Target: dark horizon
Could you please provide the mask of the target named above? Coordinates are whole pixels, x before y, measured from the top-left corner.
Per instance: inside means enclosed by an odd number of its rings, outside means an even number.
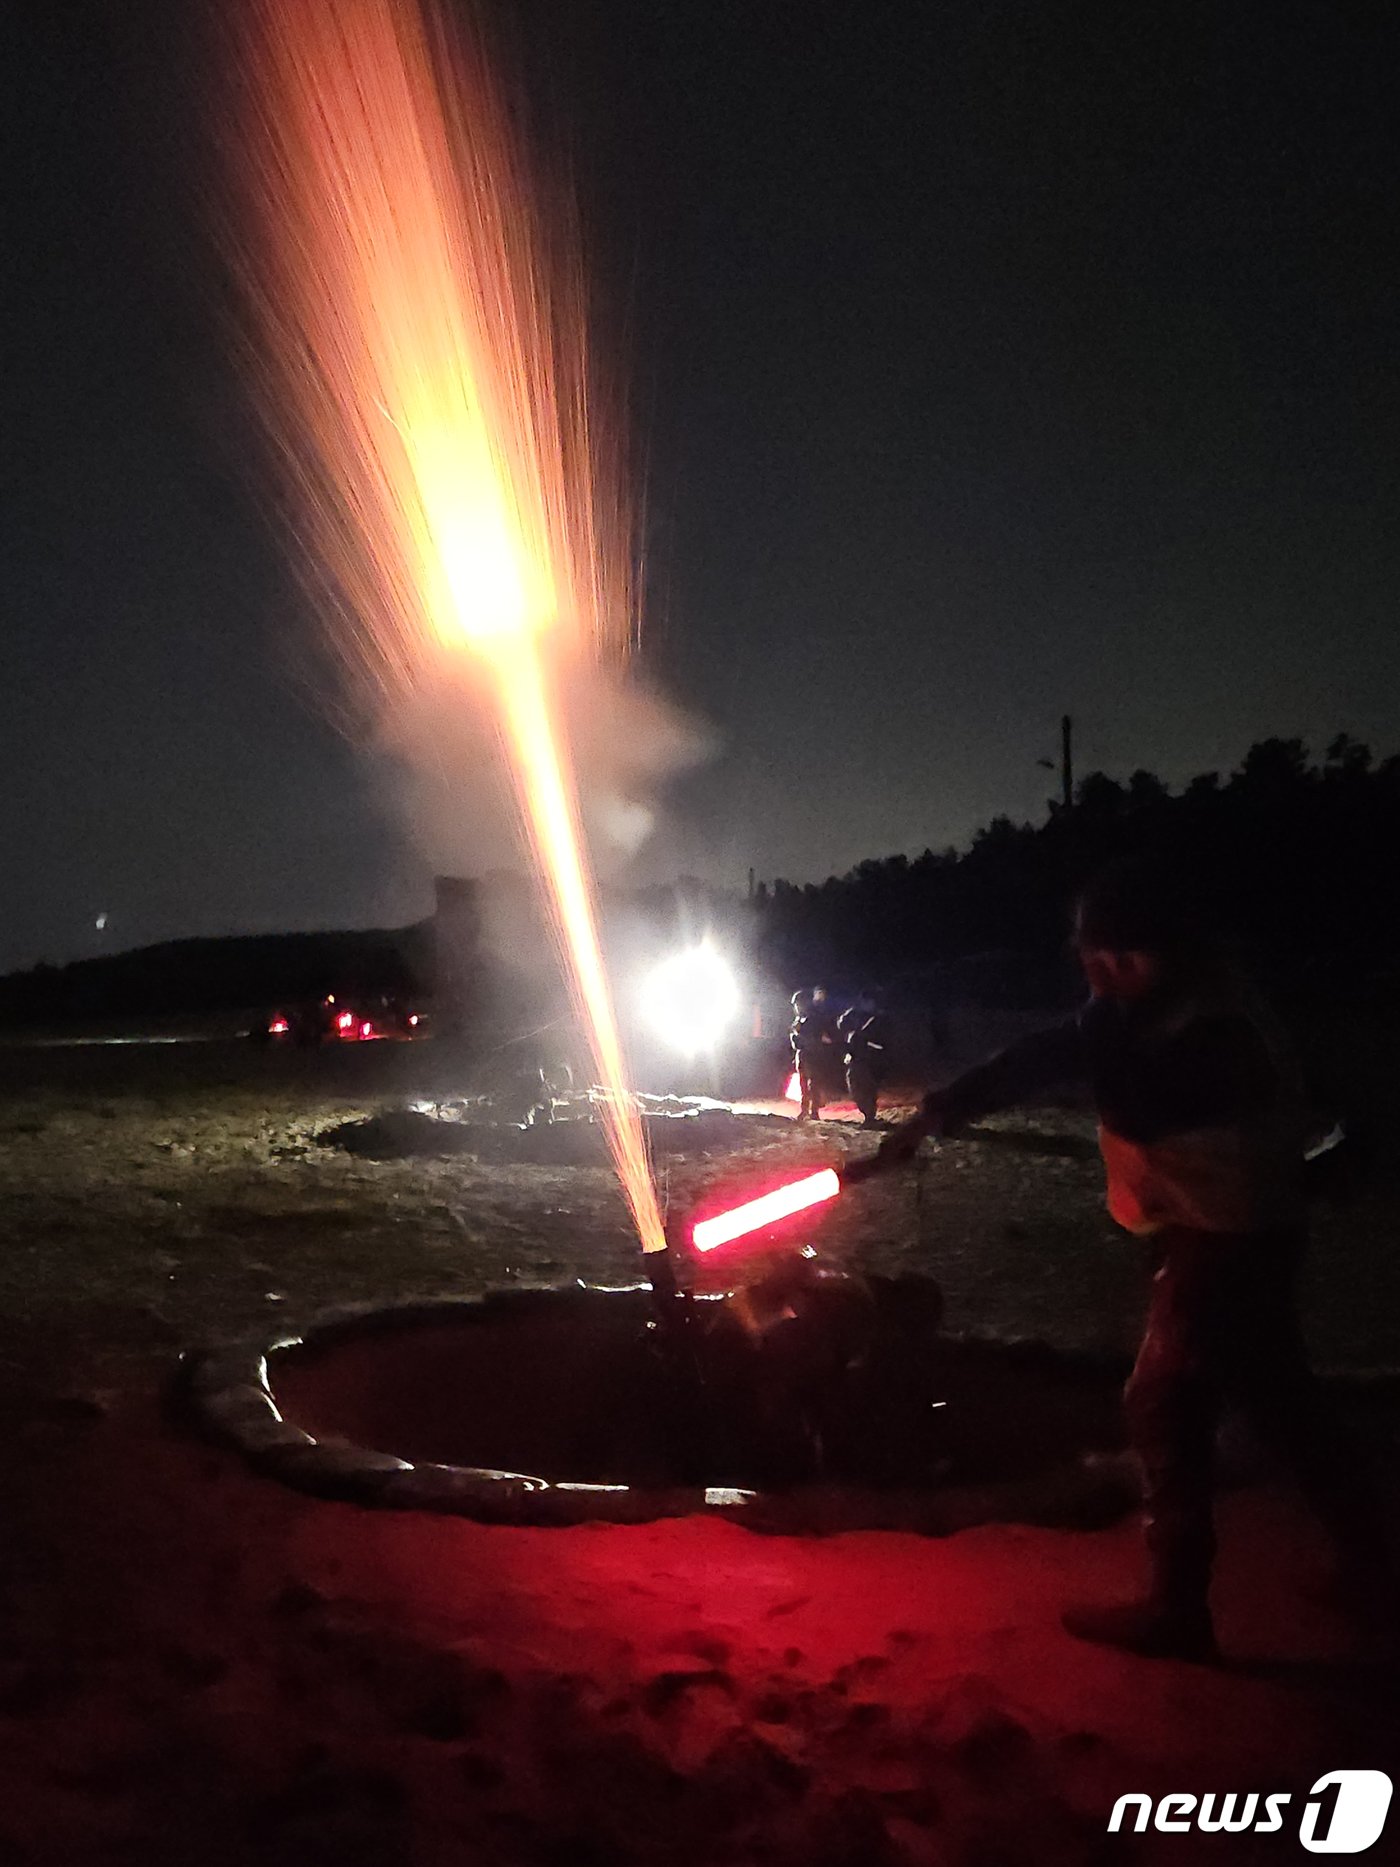
[[[1343,731],[1387,754],[1400,745],[1400,568],[1392,524],[1400,418],[1393,355],[1394,29],[1251,3],[1222,19],[1136,16],[1100,3],[1016,12],[887,4],[776,9],[559,0],[546,9],[503,9],[540,110],[571,154],[610,357],[626,373],[646,483],[646,677],[715,730],[716,756],[675,786],[638,879],[692,872],[742,890],[748,869],[801,882],[843,872],[861,859],[962,843],[995,816],[1043,817],[1062,712],[1076,717],[1078,772],[1149,770],[1176,786],[1200,771],[1231,771],[1256,739],[1302,736],[1318,754]],[[250,488],[241,392],[218,327],[215,265],[190,207],[187,170],[208,160],[206,98],[166,0],[143,0],[114,20],[59,6],[16,22],[8,65],[15,228],[5,305],[9,676],[0,691],[0,733],[10,753],[0,837],[11,885],[0,970],[188,934],[408,924],[426,904],[429,869],[395,814],[379,768],[337,736],[309,648],[314,630],[274,533]]]

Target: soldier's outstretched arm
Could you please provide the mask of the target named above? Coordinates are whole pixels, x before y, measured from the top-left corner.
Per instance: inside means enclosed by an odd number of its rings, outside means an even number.
[[[886,1135],[876,1157],[881,1165],[897,1166],[911,1160],[925,1136],[953,1134],[981,1116],[1020,1104],[1053,1086],[1082,1079],[1085,1073],[1084,1045],[1078,1016],[1024,1038],[944,1087],[925,1094],[918,1113]]]

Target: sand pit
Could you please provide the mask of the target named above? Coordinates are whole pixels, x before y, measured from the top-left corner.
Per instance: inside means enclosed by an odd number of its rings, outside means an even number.
[[[899,1527],[937,1532],[989,1520],[1084,1524],[1110,1521],[1132,1505],[1132,1487],[1114,1454],[1121,1443],[1115,1369],[1033,1347],[948,1339],[940,1334],[938,1289],[925,1278],[850,1280],[834,1276],[820,1288],[834,1315],[857,1305],[869,1338],[853,1366],[803,1379],[803,1367],[752,1346],[720,1303],[699,1303],[678,1355],[645,1287],[609,1291],[582,1287],[498,1293],[481,1300],[382,1309],[329,1320],[291,1343],[242,1345],[196,1362],[188,1377],[197,1414],[273,1475],[324,1494],[520,1523],[634,1521],[713,1511],[779,1530]]]

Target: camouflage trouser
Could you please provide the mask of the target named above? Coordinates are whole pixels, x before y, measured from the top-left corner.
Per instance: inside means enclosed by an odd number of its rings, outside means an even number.
[[[816,1056],[803,1054],[796,1057],[796,1066],[801,1094],[800,1116],[816,1119],[819,1115],[825,1096],[821,1072],[821,1059]]]
[[[878,1078],[868,1059],[853,1055],[846,1067],[846,1080],[849,1093],[858,1110],[868,1123],[876,1120],[878,1103]]]
[[[1163,1232],[1152,1241],[1161,1250],[1143,1340],[1124,1395],[1129,1433],[1144,1470],[1147,1539],[1156,1596],[1177,1606],[1205,1603],[1215,1551],[1212,1503],[1215,1436],[1222,1410],[1228,1402],[1238,1403],[1263,1441],[1286,1458],[1314,1511],[1348,1557],[1369,1562],[1383,1543],[1378,1505],[1362,1460],[1308,1366],[1294,1301],[1294,1284],[1304,1241],[1301,1231],[1246,1235],[1207,1234],[1180,1229]]]

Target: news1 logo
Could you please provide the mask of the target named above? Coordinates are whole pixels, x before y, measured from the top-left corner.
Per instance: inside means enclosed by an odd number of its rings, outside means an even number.
[[[1356,1854],[1368,1848],[1382,1835],[1394,1787],[1389,1775],[1377,1770],[1338,1770],[1324,1775],[1313,1785],[1301,1819],[1300,1838],[1303,1848],[1315,1853]]]
[[[1173,1792],[1156,1799],[1140,1792],[1121,1796],[1115,1804],[1107,1826],[1110,1833],[1126,1830],[1141,1833],[1150,1825],[1161,1833],[1279,1833],[1285,1825],[1283,1812],[1293,1800],[1292,1794],[1190,1794]],[[1359,1854],[1374,1845],[1384,1830],[1393,1790],[1391,1778],[1379,1770],[1340,1770],[1327,1773],[1313,1784],[1300,1814],[1299,1841],[1306,1851],[1321,1854]]]

